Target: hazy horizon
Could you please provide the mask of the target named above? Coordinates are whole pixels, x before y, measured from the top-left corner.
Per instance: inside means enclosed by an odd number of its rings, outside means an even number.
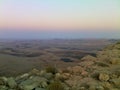
[[[46,31],[28,31],[30,32],[26,31],[16,31],[12,30],[14,31],[7,31],[7,32],[5,31],[1,33],[0,34],[0,39],[120,39],[120,33],[117,33],[113,31],[112,33],[110,32],[106,32],[98,31],[100,32],[96,31],[97,32],[93,31],[86,32],[84,31],[78,31],[74,32],[76,31],[66,32],[60,31],[62,32],[58,31],[57,32],[53,31],[48,31],[50,32]]]

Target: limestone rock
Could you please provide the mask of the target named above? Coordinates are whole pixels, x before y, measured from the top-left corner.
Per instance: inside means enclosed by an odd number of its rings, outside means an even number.
[[[112,79],[111,81],[114,85],[115,86],[119,88],[120,88],[120,78],[115,78],[117,79]]]
[[[96,90],[104,90],[104,87],[100,86],[102,85],[97,85],[99,86],[96,86]]]
[[[45,78],[34,76],[31,77],[27,80],[24,81],[19,84],[21,85],[19,85],[21,89],[27,90],[31,90],[37,87],[41,87],[45,88],[47,85],[47,80]]]
[[[28,72],[32,75],[40,75],[40,71],[36,69],[34,69],[30,72]]]
[[[10,88],[14,88],[18,85],[17,84],[14,78],[10,77],[12,78],[8,78],[8,85]]]
[[[34,85],[32,80],[28,80],[21,82],[22,83],[18,86],[22,89],[25,90],[31,90],[37,87],[39,85],[37,84],[36,86],[36,82]]]
[[[72,68],[72,73],[78,75],[80,75],[83,70],[84,69],[80,66],[76,66]]]
[[[110,79],[109,75],[104,73],[100,73],[99,76],[99,80],[104,81],[108,81]]]
[[[46,75],[45,73],[43,77],[49,80],[53,78],[55,76],[51,73],[46,73]]]

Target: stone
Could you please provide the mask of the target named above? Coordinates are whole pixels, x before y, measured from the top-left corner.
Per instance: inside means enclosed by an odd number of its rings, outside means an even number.
[[[51,73],[46,73],[44,76],[45,78],[49,80],[53,78],[55,76]]]
[[[31,80],[27,80],[20,83],[22,84],[19,85],[21,89],[26,90],[31,90],[37,87],[39,85],[35,83]]]
[[[29,73],[32,75],[40,75],[40,71],[36,69],[34,69]]]
[[[61,74],[62,78],[66,80],[70,78],[71,76],[71,74],[69,73],[65,73]]]
[[[97,87],[96,85],[96,90],[104,90],[104,88],[102,86],[98,85]]]
[[[41,87],[42,88],[47,87],[47,80],[44,78],[36,76],[33,76],[28,79],[20,83],[20,85],[19,85],[21,89],[27,90],[31,90],[37,88],[37,87]]]
[[[109,75],[104,73],[100,73],[99,76],[99,80],[102,81],[108,81],[110,79]]]
[[[14,88],[18,85],[17,84],[14,78],[13,77],[9,77],[11,78],[8,78],[8,85],[10,88]]]
[[[95,85],[90,85],[89,88],[89,90],[96,90],[96,89]]]
[[[105,90],[109,90],[113,87],[112,86],[109,82],[103,82],[102,85],[103,86]]]
[[[28,75],[30,74],[26,73],[22,75],[21,74],[20,78],[24,78],[30,76]]]
[[[118,88],[120,88],[120,78],[115,78],[117,79],[112,79],[111,82]]]
[[[74,66],[72,69],[72,73],[78,75],[80,75],[83,70],[84,69],[80,66]]]

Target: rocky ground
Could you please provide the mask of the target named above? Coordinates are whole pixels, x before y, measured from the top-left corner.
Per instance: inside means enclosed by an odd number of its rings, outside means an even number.
[[[20,75],[16,77],[0,77],[0,90],[120,90],[120,42],[116,43],[107,47],[101,51],[98,52],[96,57],[91,56],[87,56],[81,59],[81,63],[78,63],[78,65],[73,67],[69,67],[65,69],[59,70],[57,68],[50,66],[43,70],[40,70],[34,69],[31,71],[22,75]]]

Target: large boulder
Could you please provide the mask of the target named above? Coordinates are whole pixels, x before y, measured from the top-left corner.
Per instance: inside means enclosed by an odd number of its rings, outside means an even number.
[[[13,77],[9,77],[11,78],[8,78],[8,86],[11,88],[16,88],[17,86],[17,84],[14,78]]]
[[[47,80],[44,78],[36,76],[31,76],[30,78],[20,83],[20,85],[19,85],[21,89],[26,90],[30,90],[34,89],[38,87],[44,88],[47,87]]]

